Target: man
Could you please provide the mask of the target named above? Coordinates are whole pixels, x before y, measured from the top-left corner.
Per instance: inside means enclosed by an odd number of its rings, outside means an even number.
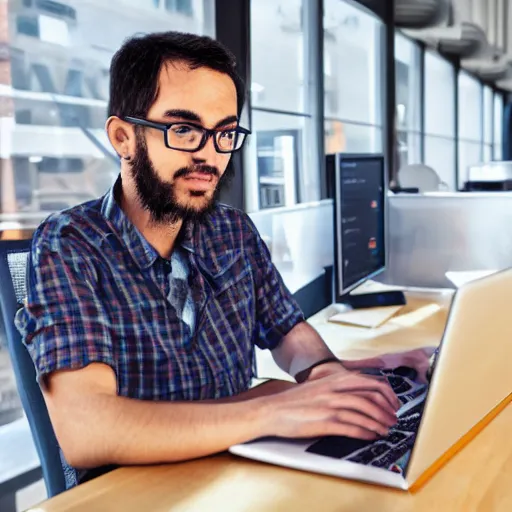
[[[264,436],[305,437],[330,434],[372,439],[384,434],[396,422],[397,399],[386,382],[347,371],[308,324],[272,264],[268,251],[246,214],[215,202],[219,191],[229,178],[229,162],[232,152],[240,149],[248,132],[238,125],[245,93],[232,57],[219,43],[208,38],[176,33],[165,33],[132,38],[112,58],[109,115],[106,127],[109,139],[121,159],[120,177],[112,189],[102,198],[51,216],[35,232],[29,264],[27,305],[17,314],[17,325],[32,356],[58,441],[70,470],[66,472],[70,486],[115,465],[180,461],[221,451],[233,444]],[[255,345],[271,350],[276,363],[303,384],[275,381],[250,389]]]

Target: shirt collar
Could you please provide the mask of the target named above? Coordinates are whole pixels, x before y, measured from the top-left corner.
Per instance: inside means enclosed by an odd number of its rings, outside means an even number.
[[[196,231],[194,223],[190,221],[185,221],[183,226],[182,226],[180,235],[178,239],[179,241],[179,245],[189,252],[194,253],[196,252],[196,243],[197,243],[195,239]]]
[[[240,256],[240,252],[232,247],[233,242],[232,235],[222,220],[222,216],[215,210],[200,223],[186,221],[182,227],[178,240],[178,245],[189,252],[195,254],[195,258],[201,269],[214,278],[223,274]],[[118,202],[121,190],[121,177],[119,176],[115,183],[102,199],[102,214],[111,224],[122,239],[131,255],[141,269],[146,269],[152,266],[160,256],[156,251],[124,213]]]
[[[134,224],[130,221],[121,208],[117,200],[120,196],[121,188],[121,178],[119,176],[115,183],[109,190],[103,198],[101,210],[103,215],[112,225],[117,233],[122,239],[131,255],[141,269],[146,269],[153,265],[160,255],[149,243],[140,232]]]
[[[236,244],[237,232],[241,232],[241,226],[235,221],[227,217],[222,206],[217,205],[215,209],[204,217],[201,222],[188,222],[183,227],[180,242],[181,247],[195,254],[195,260],[204,273],[215,279],[223,275],[241,256],[241,248]]]

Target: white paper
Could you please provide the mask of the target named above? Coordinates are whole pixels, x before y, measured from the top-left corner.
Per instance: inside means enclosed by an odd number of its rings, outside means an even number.
[[[445,273],[446,278],[454,284],[456,288],[458,288],[472,281],[486,277],[497,272],[497,270],[477,270],[475,271],[449,271]]]

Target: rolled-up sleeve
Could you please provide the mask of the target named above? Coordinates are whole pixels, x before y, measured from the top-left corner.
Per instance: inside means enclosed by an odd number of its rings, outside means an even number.
[[[262,349],[274,349],[293,327],[304,320],[304,315],[301,309],[284,283],[281,276],[272,261],[270,253],[250,218],[246,214],[246,221],[250,234],[248,251],[255,280],[256,306],[256,312],[258,327],[258,335],[256,343]]]
[[[111,331],[102,303],[101,293],[91,254],[84,243],[70,236],[60,236],[59,230],[49,223],[35,233],[28,262],[27,275],[27,296],[25,306],[19,310],[16,316],[16,325],[34,362],[40,384],[44,384],[44,378],[54,371],[68,369],[80,369],[93,362],[100,362],[111,366],[115,372]]]

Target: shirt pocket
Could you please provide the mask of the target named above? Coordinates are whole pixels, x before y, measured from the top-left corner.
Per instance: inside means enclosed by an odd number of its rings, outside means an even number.
[[[235,264],[229,270],[222,275],[222,282],[217,278],[216,286],[207,303],[204,323],[201,334],[202,349],[210,353],[207,358],[217,386],[216,395],[221,396],[228,396],[240,393],[248,389],[253,375],[254,358],[255,314],[255,298],[253,277],[250,267]]]

